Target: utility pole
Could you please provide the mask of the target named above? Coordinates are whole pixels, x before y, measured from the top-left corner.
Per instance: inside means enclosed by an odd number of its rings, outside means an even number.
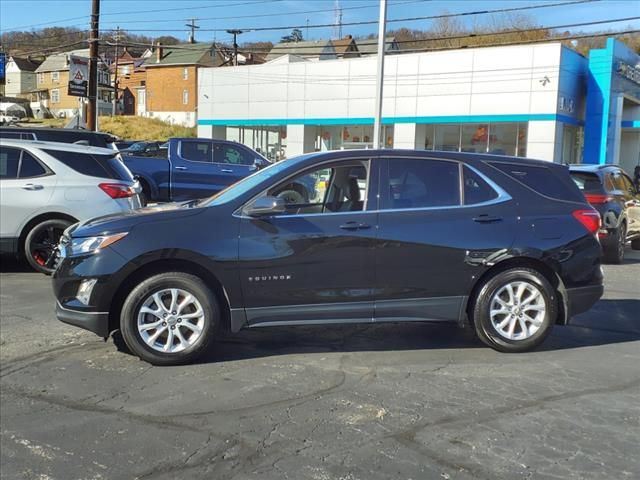
[[[234,29],[227,30],[227,33],[234,35],[233,36],[234,60],[234,65],[237,66],[238,64],[238,54],[237,35],[244,33],[242,30]]]
[[[387,8],[386,0],[380,0],[379,26],[378,39],[377,65],[376,88],[376,99],[374,123],[374,132],[373,136],[374,142],[374,148],[380,148],[385,145],[383,141],[381,144],[381,123],[382,109],[383,91],[384,69],[385,42],[386,24],[386,14]]]
[[[188,43],[192,44],[196,43],[195,38],[195,30],[200,28],[200,26],[197,26],[195,23],[197,19],[196,18],[192,18],[189,24],[185,25],[190,28],[189,42]]]
[[[87,129],[95,131],[97,127],[97,77],[99,37],[99,20],[100,0],[92,0],[92,8],[89,44],[90,44],[89,55],[90,56],[89,67],[88,99],[87,112]]]
[[[112,106],[112,116],[115,116],[117,113],[118,91],[118,69],[119,51],[118,47],[120,38],[120,30],[119,25],[116,30],[115,41],[115,59],[114,82],[114,94]]]

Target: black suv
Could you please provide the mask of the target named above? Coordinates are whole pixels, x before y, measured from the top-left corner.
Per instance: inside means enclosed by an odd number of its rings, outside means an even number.
[[[458,153],[391,150],[368,150],[308,154],[262,169],[209,199],[140,210],[124,215],[99,218],[69,228],[62,239],[53,283],[59,319],[106,337],[119,329],[128,347],[145,361],[166,365],[191,361],[207,349],[220,330],[289,325],[420,321],[470,323],[484,343],[503,352],[526,351],[540,344],[555,324],[566,324],[571,316],[589,309],[604,293],[597,234],[601,220],[570,178],[567,166],[516,158]],[[316,184],[312,194],[301,202],[287,193],[294,182]]]
[[[116,138],[109,134],[80,129],[33,127],[0,127],[0,138],[23,140],[34,140],[64,143],[73,143],[104,148],[110,148],[115,150],[115,144]]]
[[[631,247],[635,250],[640,250],[640,194],[636,189],[631,179],[621,168],[614,165],[570,165],[570,174],[577,186],[583,193],[586,199],[601,215],[601,228],[598,233],[603,249],[603,259],[610,263],[619,263],[623,261],[626,241],[631,241]]]

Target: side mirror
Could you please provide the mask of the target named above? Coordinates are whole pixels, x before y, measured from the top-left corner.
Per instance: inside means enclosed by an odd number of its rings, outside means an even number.
[[[283,198],[268,196],[260,197],[254,201],[252,205],[248,206],[245,210],[245,214],[252,217],[256,217],[284,213],[286,210],[286,204]]]

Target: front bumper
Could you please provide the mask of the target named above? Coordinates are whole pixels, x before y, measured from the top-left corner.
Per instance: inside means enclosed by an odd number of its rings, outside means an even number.
[[[586,311],[590,309],[602,296],[604,292],[604,285],[599,284],[597,285],[592,285],[566,289],[566,293],[568,308],[568,318]]]
[[[109,336],[109,312],[94,312],[75,310],[63,307],[59,302],[56,302],[56,315],[57,319],[65,323],[88,330],[104,338]]]

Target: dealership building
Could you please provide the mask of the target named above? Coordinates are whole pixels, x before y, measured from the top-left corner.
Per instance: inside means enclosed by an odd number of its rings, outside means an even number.
[[[558,42],[413,53],[388,54],[385,58],[382,118],[384,143],[387,147],[488,153],[523,156],[557,162],[618,163],[630,172],[640,162],[640,57],[618,41],[609,38],[604,49],[591,50],[588,59]],[[198,113],[198,137],[236,140],[261,151],[272,158],[291,157],[305,152],[372,147],[376,81],[376,56],[323,60],[311,60],[293,55],[284,55],[264,64],[223,68],[203,68],[199,70]]]

